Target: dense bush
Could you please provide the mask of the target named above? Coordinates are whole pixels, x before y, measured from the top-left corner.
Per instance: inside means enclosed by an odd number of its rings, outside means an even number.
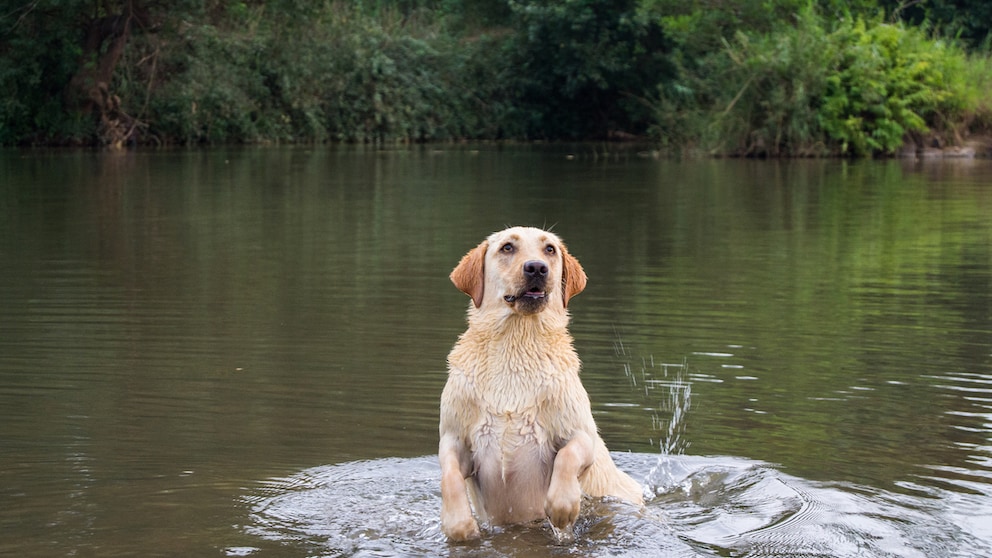
[[[587,138],[607,135],[612,131],[643,133],[649,117],[635,99],[651,90],[670,73],[660,28],[640,13],[637,0],[572,0],[566,1],[518,0],[510,3],[512,27],[518,31],[508,41],[512,66],[518,72],[513,84],[519,95],[519,104],[528,118],[528,135],[532,137],[566,138],[571,137]]]
[[[54,0],[38,0],[33,11],[47,11],[52,15],[45,19],[30,17],[32,12],[0,9],[0,144],[58,140],[76,135],[89,126],[86,119],[68,115],[63,111],[63,90],[77,68],[81,49],[82,33],[71,14],[82,2],[70,0],[65,1],[66,10],[58,10]]]
[[[830,25],[814,9],[805,8],[790,25],[779,25],[764,33],[747,33],[738,30],[732,40],[724,40],[721,50],[697,57],[695,66],[683,67],[678,80],[662,84],[654,101],[657,113],[655,133],[664,141],[676,146],[699,145],[714,152],[742,155],[778,155],[851,154],[860,156],[893,153],[911,136],[959,129],[968,123],[968,115],[982,113],[980,94],[975,94],[964,74],[970,62],[964,52],[940,40],[929,38],[918,29],[853,16]]]
[[[664,56],[657,27],[638,16],[637,0],[520,0],[489,2],[478,0],[411,0],[313,3],[296,0],[270,2],[219,0],[167,4],[158,0],[106,2],[96,9],[82,0],[72,0],[60,11],[52,0],[39,0],[36,6],[0,15],[0,24],[27,31],[0,40],[0,82],[18,93],[0,100],[0,143],[62,141],[124,143],[133,141],[167,143],[290,141],[422,141],[470,138],[599,138],[615,132],[644,132],[650,120],[646,108],[638,102],[663,76]],[[86,24],[114,14],[113,9],[139,11],[146,24],[129,27],[128,44],[108,88],[111,98],[95,107],[68,107],[61,102],[67,83],[80,67],[79,47]],[[97,59],[115,36],[107,33],[92,57]],[[53,26],[66,30],[63,37],[48,30]],[[21,57],[15,52],[23,43],[29,46]],[[45,51],[56,40],[60,40],[55,51]],[[31,93],[47,88],[43,98]]]
[[[877,24],[868,26],[860,19],[842,26],[829,37],[836,50],[826,81],[827,87],[818,118],[828,137],[839,146],[840,151],[863,155],[874,153],[890,153],[899,148],[908,132],[921,133],[937,122],[937,117],[957,115],[963,109],[953,83],[964,63],[964,54],[940,42],[925,38],[919,30],[905,28],[900,25]]]
[[[165,138],[187,142],[216,141],[338,141],[441,140],[464,137],[484,137],[500,133],[494,126],[501,118],[497,103],[477,103],[479,95],[496,99],[498,83],[483,75],[474,83],[465,82],[477,69],[472,66],[490,58],[484,45],[459,43],[428,28],[414,28],[416,23],[396,12],[373,17],[343,5],[330,5],[310,20],[291,27],[280,21],[249,19],[236,29],[193,25],[177,38],[185,47],[160,54],[168,79],[154,92],[147,117],[156,124],[153,131]]]
[[[830,49],[826,31],[815,25],[800,25],[765,34],[749,35],[737,30],[732,40],[723,40],[720,50],[699,57],[696,64],[682,70],[681,79],[660,85],[656,134],[671,147],[702,146],[713,152],[746,155],[802,155],[822,153],[828,151],[816,117],[825,87]]]
[[[992,3],[987,0],[928,0],[924,1],[882,0],[881,5],[896,18],[913,26],[923,27],[931,29],[941,36],[959,39],[968,47],[978,49],[987,49],[992,38]]]
[[[895,151],[907,138],[934,134],[958,142],[970,131],[992,129],[992,64],[984,54],[969,54],[917,28],[888,22],[894,17],[919,17],[918,9],[888,0],[369,0],[360,2],[292,0],[31,0],[0,12],[0,144],[82,144],[352,141],[442,141],[462,139],[584,139],[650,137],[669,148],[703,147],[715,153],[747,155],[877,154]],[[947,20],[944,0],[933,3],[933,28],[983,36],[982,4],[969,2],[967,11]]]
[[[444,30],[442,16],[417,2],[317,3],[292,0],[264,3],[224,1],[162,4],[149,0],[143,7],[154,25],[132,27],[129,42],[110,83],[115,117],[127,116],[126,141],[166,143],[289,141],[407,141],[524,136],[513,86],[517,75],[509,64],[507,40],[478,35],[462,38]],[[60,7],[55,0],[40,0],[19,10],[0,13],[0,56],[0,143],[88,143],[112,141],[100,132],[100,115],[70,106],[64,101],[69,81],[82,67],[96,63],[81,56],[87,26],[112,14],[83,1],[71,0]],[[106,52],[109,39],[97,48]]]

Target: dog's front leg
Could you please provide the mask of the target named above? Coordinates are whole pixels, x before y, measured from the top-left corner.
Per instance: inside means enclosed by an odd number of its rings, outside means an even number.
[[[564,447],[560,449],[555,457],[551,480],[545,505],[545,512],[553,525],[560,530],[569,531],[578,517],[582,494],[579,478],[593,462],[594,450],[593,439],[585,432],[577,431]]]
[[[460,541],[478,538],[480,534],[478,524],[472,514],[465,480],[471,473],[471,461],[467,449],[457,437],[450,435],[442,435],[439,445],[439,457],[441,468],[441,494],[442,498],[441,521],[442,532],[451,540]]]

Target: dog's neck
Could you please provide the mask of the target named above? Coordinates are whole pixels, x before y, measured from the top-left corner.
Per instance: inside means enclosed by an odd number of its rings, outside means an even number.
[[[449,364],[474,378],[476,382],[494,382],[499,387],[494,393],[500,394],[491,404],[502,409],[508,405],[501,402],[504,392],[511,393],[533,390],[539,385],[545,385],[547,374],[578,373],[580,362],[574,348],[572,338],[567,329],[568,317],[564,312],[522,315],[511,312],[496,319],[492,312],[469,313],[469,328],[462,335],[449,355]],[[523,382],[534,385],[525,389],[513,382]]]
[[[569,318],[567,311],[544,311],[533,314],[523,314],[516,312],[509,308],[502,311],[484,310],[471,307],[468,313],[468,323],[469,329],[474,329],[487,337],[514,339],[520,341],[527,337],[559,336],[567,333]]]
[[[504,368],[521,369],[529,367],[533,362],[527,363],[528,359],[542,359],[551,354],[567,355],[576,361],[565,368],[578,367],[578,360],[574,350],[572,338],[567,329],[569,319],[567,312],[543,312],[526,316],[510,311],[503,313],[488,311],[477,311],[473,308],[468,317],[469,328],[461,337],[450,355],[454,360],[453,364],[476,370],[478,363],[468,362],[485,354],[488,364],[482,369],[499,368],[504,373]]]

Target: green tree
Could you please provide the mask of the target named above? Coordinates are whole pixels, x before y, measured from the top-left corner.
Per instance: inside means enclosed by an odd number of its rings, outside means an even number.
[[[882,0],[882,4],[895,18],[917,27],[930,27],[944,37],[951,38],[959,38],[968,47],[974,49],[989,48],[992,30],[992,4],[986,0],[929,0],[917,2],[902,0]]]
[[[0,101],[0,141],[79,143],[98,138],[105,143],[122,143],[128,140],[140,123],[124,111],[113,83],[120,63],[133,36],[156,31],[163,18],[163,7],[167,5],[172,9],[183,8],[185,3],[166,4],[152,0],[110,0],[99,2],[88,0],[37,0],[22,3],[0,14],[0,89],[8,93]]]
[[[63,2],[40,0],[0,10],[0,92],[0,143],[10,143],[14,141],[42,141],[52,134],[65,136],[74,135],[75,130],[88,127],[88,122],[65,119],[63,101],[67,85],[80,68],[80,60],[83,55],[83,22],[81,16],[85,1],[69,0]]]
[[[636,0],[511,0],[509,4],[516,33],[513,39],[512,63],[519,71],[517,85],[521,105],[529,120],[532,137],[604,137],[611,131],[643,132],[645,125],[644,113],[634,99],[647,93],[668,70],[660,28],[642,16]]]

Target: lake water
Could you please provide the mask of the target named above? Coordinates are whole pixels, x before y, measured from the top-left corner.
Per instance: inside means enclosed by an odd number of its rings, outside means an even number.
[[[145,152],[0,152],[0,555],[23,556],[797,556],[992,557],[992,162],[657,160],[597,146],[549,147],[433,146],[390,148],[264,148]],[[557,546],[541,525],[490,530],[479,544],[449,545],[439,533],[439,471],[436,462],[438,399],[445,380],[445,356],[462,328],[468,300],[446,278],[460,257],[490,232],[515,224],[553,227],[586,268],[589,288],[570,304],[573,332],[598,425],[619,464],[644,484],[649,504],[641,510],[595,501],[584,506],[575,544]]]

